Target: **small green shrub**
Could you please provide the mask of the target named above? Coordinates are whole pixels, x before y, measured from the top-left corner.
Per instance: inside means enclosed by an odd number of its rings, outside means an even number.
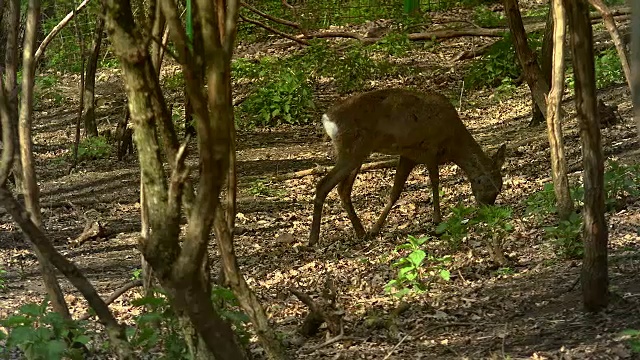
[[[276,197],[280,197],[284,195],[284,191],[279,189],[275,189],[271,183],[265,180],[261,179],[257,179],[251,183],[249,189],[249,193],[255,196]]]
[[[476,25],[483,27],[490,28],[500,27],[505,25],[506,21],[504,14],[495,12],[490,9],[486,6],[479,6],[474,8],[473,19]]]
[[[501,206],[488,206],[484,205],[477,208],[467,207],[461,204],[451,209],[452,214],[447,220],[440,223],[436,229],[437,233],[442,235],[452,249],[456,250],[460,247],[464,240],[472,234],[477,237],[494,252],[493,256],[503,257],[504,255],[495,253],[497,251],[502,251],[502,245],[508,234],[513,229],[510,221],[512,217],[512,208]]]
[[[180,91],[184,89],[184,76],[182,72],[183,71],[177,71],[172,75],[164,78],[164,87],[166,90],[173,91]]]
[[[437,226],[436,231],[437,234],[441,234],[443,239],[447,241],[450,247],[454,250],[459,249],[466,236],[468,235],[471,226],[470,222],[475,213],[474,209],[463,205],[463,203],[451,208],[451,214],[447,220],[442,222]]]
[[[604,174],[604,179],[606,195],[605,200],[608,211],[615,210],[619,210],[626,202],[627,198],[636,198],[640,197],[640,165],[627,165],[614,160],[607,162]]]
[[[112,146],[108,142],[106,137],[102,136],[95,137],[88,137],[80,141],[78,145],[78,162],[90,160],[104,159],[110,156],[113,150]],[[73,144],[67,156],[73,156]]]
[[[400,299],[412,293],[419,294],[428,290],[428,284],[434,277],[438,277],[446,281],[450,280],[450,273],[445,266],[452,260],[449,256],[438,258],[428,254],[420,247],[430,238],[426,237],[418,238],[409,235],[407,243],[397,246],[394,252],[405,251],[406,256],[402,257],[392,265],[398,269],[396,278],[389,281],[385,287],[385,292],[395,297]]]
[[[511,34],[507,34],[503,39],[498,41],[492,45],[488,52],[479,59],[474,60],[465,77],[465,85],[468,89],[489,88],[500,86],[504,87],[508,84],[515,84],[515,80],[519,78],[521,73],[521,69],[516,54]],[[536,33],[530,33],[528,37],[530,47],[535,51],[541,47],[542,39],[540,34]]]
[[[310,110],[314,108],[312,89],[306,78],[306,75],[300,71],[290,70],[280,72],[277,77],[271,81],[265,82],[241,104],[240,109],[243,114],[250,115],[249,122],[252,125],[267,126],[282,124],[303,124],[309,121],[310,115]]]
[[[622,331],[620,335],[622,335],[625,339],[629,346],[633,354],[640,354],[640,330],[632,329],[627,329],[623,331]]]
[[[139,315],[135,317],[135,326],[131,326],[127,327],[126,332],[127,338],[132,347],[147,352],[160,346],[164,352],[167,359],[181,359],[186,357],[186,351],[187,347],[182,334],[179,322],[168,301],[161,291],[155,291],[149,296],[133,300],[132,305],[143,308],[143,312]]]
[[[615,49],[611,48],[603,51],[596,57],[595,61],[596,83],[596,87],[601,88],[606,87],[614,84],[618,84],[624,82],[624,76],[619,57]]]
[[[557,226],[544,227],[544,229],[546,238],[551,240],[556,247],[560,256],[567,259],[578,259],[582,258],[584,251],[583,244],[581,238],[582,220],[582,216],[576,213],[572,213],[568,220],[563,220],[559,222]]]
[[[8,358],[10,352],[17,348],[21,351],[26,359],[49,360],[68,358],[75,359],[84,359],[82,349],[70,347],[68,343],[88,344],[90,340],[84,322],[75,322],[66,320],[58,313],[47,311],[48,300],[45,299],[41,304],[30,303],[21,306],[18,313],[0,321],[0,325],[8,330],[8,335],[0,330],[0,342],[5,341],[4,347],[0,348],[0,355]]]
[[[404,56],[411,47],[411,43],[407,35],[402,33],[390,33],[372,46],[372,50],[385,54],[394,56],[399,57]]]

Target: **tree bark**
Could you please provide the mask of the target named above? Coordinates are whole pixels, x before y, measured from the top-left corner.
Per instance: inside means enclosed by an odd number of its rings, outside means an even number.
[[[19,121],[18,108],[18,95],[17,74],[19,66],[18,47],[18,43],[20,19],[20,0],[8,0],[6,18],[4,20],[6,25],[7,39],[5,55],[5,92],[12,130],[14,143],[19,145],[18,132],[18,125]],[[14,152],[13,171],[16,192],[21,195],[24,191],[23,186],[23,175],[20,149],[17,145]]]
[[[84,124],[86,136],[91,137],[98,136],[98,132],[95,114],[95,78],[97,70],[98,62],[104,31],[105,16],[104,11],[101,12],[97,21],[91,52],[87,61],[84,91]]]
[[[583,174],[584,188],[583,238],[585,252],[584,257],[581,276],[584,305],[587,311],[596,312],[605,308],[608,303],[608,280],[607,257],[608,231],[604,213],[604,182],[603,178],[604,166],[596,98],[592,30],[589,20],[588,5],[587,0],[565,0],[571,32],[571,45],[575,79],[575,101],[580,127],[584,168]]]
[[[553,180],[559,219],[562,220],[567,220],[573,211],[573,202],[570,193],[567,172],[567,164],[564,152],[564,146],[562,132],[562,114],[561,107],[564,88],[564,51],[565,29],[566,25],[565,20],[565,12],[562,0],[553,0],[550,10],[552,13],[553,23],[553,47],[552,84],[548,99],[547,122],[547,129],[551,154],[552,176]]]
[[[632,86],[634,90],[632,92],[632,97],[634,112],[634,116],[637,128],[638,136],[640,140],[640,1],[632,1],[632,12],[634,16],[632,20],[631,53],[632,59]]]
[[[524,76],[535,100],[535,102],[546,119],[546,97],[549,91],[549,85],[545,80],[541,70],[537,62],[535,55],[531,50],[528,44],[526,33],[522,20],[517,0],[504,0],[505,11],[512,34],[517,55],[522,68]]]

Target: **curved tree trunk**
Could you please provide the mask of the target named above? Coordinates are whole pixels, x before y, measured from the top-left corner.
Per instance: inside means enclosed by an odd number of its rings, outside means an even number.
[[[544,77],[536,59],[535,55],[530,48],[527,41],[526,32],[523,23],[517,0],[504,0],[505,11],[513,37],[517,55],[523,70],[523,73],[527,83],[531,90],[535,102],[546,119],[546,97],[549,91],[549,86]]]
[[[592,29],[589,20],[588,4],[586,0],[565,0],[571,32],[571,45],[575,79],[575,101],[580,127],[583,159],[584,203],[583,226],[584,257],[581,276],[584,305],[588,311],[596,312],[605,308],[608,303],[608,278],[607,259],[608,231],[604,214],[605,210],[604,195],[604,165],[595,88],[595,76]]]

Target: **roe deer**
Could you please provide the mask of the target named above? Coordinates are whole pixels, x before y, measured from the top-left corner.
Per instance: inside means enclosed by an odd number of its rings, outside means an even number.
[[[438,224],[441,220],[439,197],[439,166],[452,161],[464,171],[471,183],[472,191],[478,203],[493,204],[502,187],[501,169],[505,154],[505,144],[490,158],[486,155],[461,121],[456,110],[446,97],[434,92],[420,92],[404,89],[384,89],[369,92],[351,97],[329,109],[321,118],[325,131],[331,139],[337,155],[336,165],[317,185],[314,203],[313,221],[309,241],[310,245],[316,244],[319,238],[323,204],[329,192],[337,185],[339,196],[358,237],[362,238],[367,235],[354,209],[351,199],[352,186],[362,164],[372,152],[400,156],[389,200],[369,234],[374,237],[380,230],[388,214],[400,195],[411,171],[419,163],[426,164],[433,193],[433,221]]]

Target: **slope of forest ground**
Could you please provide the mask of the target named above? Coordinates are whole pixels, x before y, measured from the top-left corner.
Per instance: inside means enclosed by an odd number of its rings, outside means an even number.
[[[548,145],[544,127],[529,127],[530,97],[525,85],[505,96],[498,96],[486,89],[462,94],[461,117],[479,143],[490,152],[506,141],[508,150],[504,171],[504,186],[497,203],[513,207],[513,228],[506,240],[505,252],[511,262],[508,268],[497,268],[473,234],[455,251],[447,242],[434,236],[424,244],[428,253],[436,257],[452,256],[450,281],[434,281],[427,292],[404,299],[408,306],[398,313],[398,302],[384,292],[384,285],[395,276],[396,246],[405,243],[408,236],[433,235],[429,182],[425,167],[419,165],[410,177],[402,197],[392,211],[380,236],[369,241],[358,241],[334,191],[325,205],[320,244],[312,250],[306,247],[317,175],[278,181],[273,176],[332,163],[331,146],[318,125],[282,125],[268,129],[241,129],[237,137],[239,186],[236,250],[243,273],[262,301],[275,326],[300,359],[476,359],[483,358],[582,359],[640,359],[620,333],[627,329],[640,329],[640,203],[634,199],[619,210],[609,213],[611,304],[607,310],[594,316],[583,312],[579,282],[581,261],[563,259],[545,236],[543,226],[553,220],[535,221],[525,213],[525,200],[550,181]],[[75,77],[65,77],[56,87],[68,102],[61,106],[41,106],[35,114],[35,149],[45,230],[60,251],[77,264],[105,298],[130,279],[140,263],[136,245],[139,226],[139,177],[136,157],[118,161],[112,157],[82,162],[72,174],[67,176],[68,162],[64,156],[69,150],[75,114],[69,111],[77,99]],[[0,211],[0,268],[6,269],[4,288],[0,293],[0,318],[6,317],[25,302],[40,301],[43,290],[36,263],[17,228],[8,215]],[[329,278],[337,292],[337,307],[344,312],[344,339],[321,347],[326,339],[319,335],[304,342],[296,333],[308,309],[289,292],[293,288],[318,296]],[[470,45],[467,39],[445,41],[441,47],[406,54],[407,60],[422,71],[417,75],[368,85],[368,87],[401,86],[440,90],[459,87],[463,69],[452,64],[445,73],[438,61]],[[640,147],[632,120],[629,90],[620,84],[598,91],[599,98],[618,107],[622,121],[602,130],[605,157],[629,164],[640,164]],[[392,184],[393,168],[360,173],[353,189],[354,204],[365,224],[371,225],[383,207]],[[97,86],[100,129],[112,128],[122,112],[124,94],[117,70],[102,70]],[[445,219],[457,203],[473,204],[470,188],[456,165],[441,167],[442,208]],[[564,125],[568,162],[575,170],[570,179],[579,183],[580,141],[572,97],[563,104],[568,113]],[[87,218],[99,218],[108,233],[101,239],[72,248],[68,243],[82,232]],[[135,289],[111,304],[117,316],[130,322],[141,310],[128,302],[139,295]],[[340,96],[329,86],[315,88],[316,116]],[[85,313],[86,305],[66,280],[62,281],[75,317]],[[255,54],[273,45],[244,47]],[[214,269],[217,257],[213,249]]]

